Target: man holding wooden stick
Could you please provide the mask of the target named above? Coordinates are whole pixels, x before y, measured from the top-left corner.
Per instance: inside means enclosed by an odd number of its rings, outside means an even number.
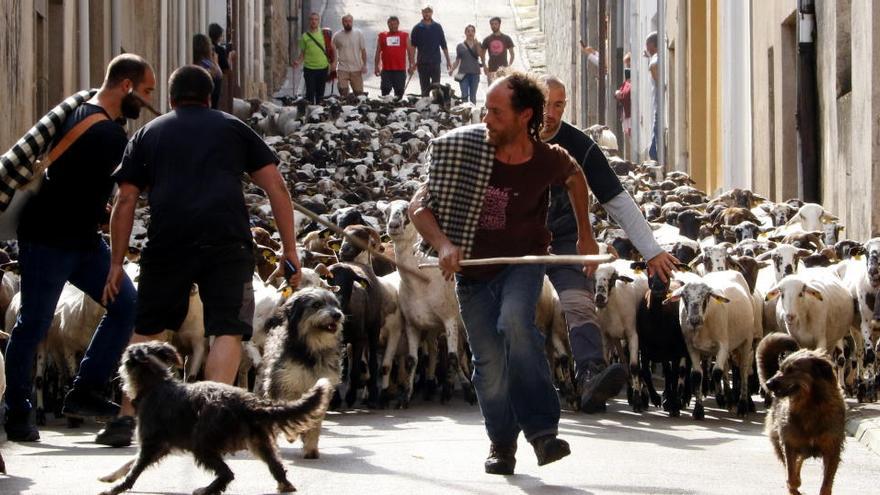
[[[578,255],[599,253],[587,215],[589,191],[583,172],[563,149],[542,143],[539,134],[542,123],[546,87],[531,75],[513,72],[496,80],[488,91],[484,124],[457,129],[432,142],[428,180],[412,200],[409,212],[416,229],[439,254],[440,267],[448,278],[455,277],[459,304],[473,354],[474,370],[473,381],[491,444],[484,470],[490,474],[514,474],[517,439],[521,430],[532,445],[540,465],[551,463],[571,453],[567,442],[557,438],[560,406],[544,351],[544,338],[535,324],[536,305],[544,282],[544,264],[521,264],[460,267],[461,259],[548,254],[551,237],[546,225],[550,185],[565,185],[575,209],[578,227]],[[585,266],[591,272],[595,266]]]

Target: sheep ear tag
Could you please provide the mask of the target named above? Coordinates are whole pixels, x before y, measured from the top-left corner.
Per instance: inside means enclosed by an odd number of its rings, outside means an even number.
[[[286,298],[285,299],[289,298],[293,294],[294,290],[291,286],[288,285],[281,290],[282,297]]]
[[[634,273],[637,274],[641,274],[645,271],[643,269],[637,268],[638,269],[634,269]]]

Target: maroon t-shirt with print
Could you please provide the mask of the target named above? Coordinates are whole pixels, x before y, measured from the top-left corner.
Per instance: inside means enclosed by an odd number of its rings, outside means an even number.
[[[551,185],[563,185],[570,175],[578,172],[578,166],[563,148],[536,142],[532,158],[528,161],[520,164],[508,164],[495,160],[491,177],[484,198],[483,208],[478,223],[471,254],[472,258],[482,258],[533,255],[547,255],[552,235],[545,225],[549,201],[549,189]],[[506,265],[488,265],[462,268],[462,275],[468,278],[480,280],[489,280],[502,271]]]

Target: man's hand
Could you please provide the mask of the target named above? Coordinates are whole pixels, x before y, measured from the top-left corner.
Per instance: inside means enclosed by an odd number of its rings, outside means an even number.
[[[652,258],[647,263],[648,275],[653,276],[654,274],[658,275],[664,284],[668,284],[669,280],[671,277],[672,273],[680,262],[676,257],[664,251]]]
[[[376,69],[375,67],[374,73],[376,77],[380,77],[381,73],[380,69],[377,67]]]
[[[109,272],[105,284],[101,301],[101,304],[106,308],[110,303],[114,302],[119,292],[120,285],[124,274],[122,264],[111,263]]]
[[[452,64],[447,60],[446,66],[448,71],[452,71]]]
[[[462,258],[461,249],[450,242],[448,242],[442,246],[438,253],[439,259],[439,264],[444,277],[447,281],[453,279],[454,273],[461,271],[461,267],[459,262]]]
[[[577,250],[580,255],[594,255],[599,254],[599,248],[597,243],[594,238],[591,237],[586,239],[582,238],[578,239],[577,244]],[[593,276],[597,267],[597,263],[585,263],[583,270],[584,274],[589,277]]]
[[[280,266],[282,269],[288,284],[294,289],[298,288],[302,278],[302,268],[295,249],[285,249],[279,262]],[[288,276],[289,274],[287,269],[285,269],[285,263],[289,260],[296,270],[292,275]]]

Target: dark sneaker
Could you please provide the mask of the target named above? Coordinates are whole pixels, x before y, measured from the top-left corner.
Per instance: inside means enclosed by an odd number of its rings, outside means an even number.
[[[90,389],[85,389],[74,387],[66,395],[63,403],[62,414],[76,418],[91,418],[106,419],[115,418],[120,409],[118,405],[108,400],[100,392]]]
[[[513,475],[516,462],[515,455],[517,448],[516,444],[500,446],[492,443],[490,447],[490,453],[484,464],[486,474],[507,475]]]
[[[604,411],[607,400],[617,395],[625,384],[627,375],[625,367],[621,364],[615,363],[605,367],[604,363],[591,363],[578,379],[581,401],[580,406],[582,411],[589,414]]]
[[[30,411],[22,412],[16,412],[9,410],[7,414],[5,429],[8,441],[23,442],[35,442],[40,440],[40,436],[36,427],[30,420]]]
[[[115,447],[125,447],[131,445],[135,426],[135,421],[133,417],[129,416],[122,416],[112,420],[106,424],[105,428],[99,431],[95,439],[95,443]]]
[[[570,454],[571,452],[569,445],[566,441],[557,438],[556,435],[546,435],[533,440],[532,443],[537,459],[539,467],[556,461]]]

